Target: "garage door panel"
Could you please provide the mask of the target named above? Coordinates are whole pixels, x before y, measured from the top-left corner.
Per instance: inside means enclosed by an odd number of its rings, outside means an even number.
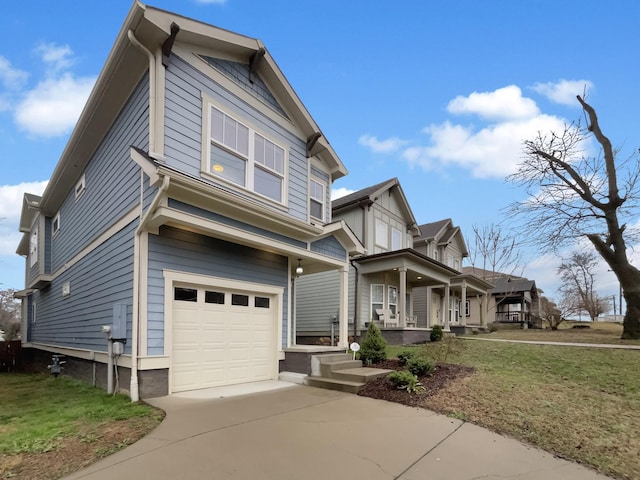
[[[274,298],[263,294],[258,295],[270,298],[269,308],[255,307],[253,294],[248,296],[248,306],[230,305],[232,292],[224,290],[225,305],[204,302],[204,291],[210,288],[199,287],[197,302],[174,301],[173,307],[172,368],[172,391],[176,392],[180,391],[254,381],[272,379],[276,373],[276,329],[277,321],[275,317]],[[224,292],[220,288],[215,291]]]

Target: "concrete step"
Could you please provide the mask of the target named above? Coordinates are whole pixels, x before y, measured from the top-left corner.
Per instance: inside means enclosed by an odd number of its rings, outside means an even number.
[[[356,382],[345,380],[340,380],[333,378],[318,377],[314,376],[310,376],[305,379],[305,384],[310,386],[340,391],[347,393],[357,394],[360,389],[366,384],[362,382]]]
[[[320,363],[320,376],[327,377],[333,377],[332,373],[335,372],[347,369],[359,368],[362,367],[362,362],[359,360],[344,360],[340,361],[336,361],[323,363]]]
[[[338,353],[336,354],[327,354],[313,355],[318,359],[321,364],[326,363],[353,360],[352,354],[342,353]]]
[[[362,383],[367,383],[377,378],[388,375],[393,370],[365,367],[361,367],[357,368],[351,368],[332,372],[331,378]]]

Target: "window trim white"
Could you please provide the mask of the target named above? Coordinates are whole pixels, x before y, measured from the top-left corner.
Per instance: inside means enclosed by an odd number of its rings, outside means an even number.
[[[378,320],[379,318],[376,311],[377,307],[374,307],[374,305],[381,305],[381,309],[385,309],[385,284],[370,284],[370,300],[371,316],[372,320]],[[374,297],[373,293],[374,291],[374,287],[381,287],[382,291],[382,298],[381,302],[374,302]]]
[[[84,193],[86,190],[86,178],[84,172],[76,184],[74,190],[75,194],[75,198],[76,200],[80,198]]]
[[[403,248],[402,245],[402,231],[392,226],[391,229],[391,250],[395,251]],[[396,237],[395,239],[397,233],[397,243],[396,241]]]
[[[240,118],[234,113],[230,113],[228,108],[222,105],[206,94],[202,92],[202,145],[201,174],[206,177],[223,183],[236,191],[251,195],[280,207],[286,207],[288,203],[289,162],[290,146],[258,128],[250,122]],[[217,110],[244,127],[248,129],[248,157],[240,152],[226,146],[213,138],[211,134],[211,126],[213,109]],[[213,166],[211,162],[211,149],[213,145],[246,162],[244,184],[242,185],[216,174],[213,170]],[[282,173],[262,163],[256,161],[255,152],[255,144],[256,134],[283,151],[283,160]],[[276,199],[255,190],[256,168],[261,170],[280,179],[281,183],[280,200]]]
[[[52,236],[56,235],[60,230],[61,226],[60,221],[60,212],[57,212],[55,216],[53,218],[51,224],[52,232]]]
[[[39,249],[39,226],[37,222],[32,228],[30,234],[29,253],[30,263],[30,267],[34,267],[38,263]]]
[[[389,241],[388,234],[389,236],[388,224],[382,220],[376,217],[375,222],[375,226],[374,239],[375,245],[381,248],[388,249]],[[383,232],[379,229],[384,226],[384,235],[379,235]],[[380,242],[384,239],[384,244]]]
[[[387,295],[387,303],[386,308],[394,315],[396,315],[398,310],[398,302],[399,290],[397,286],[391,285],[386,285]],[[392,291],[395,291],[396,302],[391,302],[391,295]],[[390,308],[394,305],[395,309]]]
[[[326,191],[327,187],[326,183],[316,178],[309,178],[309,214],[310,218],[313,218],[321,221],[325,221],[326,197]],[[312,200],[320,204],[320,208],[321,216],[317,217],[312,214],[311,204]],[[320,199],[313,196],[311,187],[314,183],[318,185],[321,189],[321,195]]]

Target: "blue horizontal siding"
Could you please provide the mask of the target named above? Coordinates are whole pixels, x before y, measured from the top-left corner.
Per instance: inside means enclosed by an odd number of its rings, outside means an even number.
[[[289,215],[300,220],[307,221],[308,203],[307,199],[308,161],[306,157],[306,140],[298,137],[230,92],[176,55],[172,55],[166,73],[165,126],[165,157],[168,165],[194,177],[200,178],[202,151],[202,93],[206,94],[222,105],[231,115],[254,126],[277,142],[289,146],[288,177],[288,190],[287,195]],[[205,182],[216,183],[206,176]],[[269,204],[265,202],[265,206],[271,208]],[[256,198],[251,195],[246,195],[251,198]]]
[[[100,351],[106,351],[106,341],[100,326],[112,324],[113,304],[124,304],[128,305],[127,320],[127,341],[126,351],[130,352],[133,276],[133,242],[137,221],[130,224],[54,279],[48,288],[34,292],[33,299],[36,305],[36,322],[31,325],[30,338],[33,342]],[[71,294],[66,297],[62,297],[62,285],[69,281]]]
[[[149,235],[148,286],[147,355],[164,355],[164,283],[163,270],[168,269],[183,272],[282,287],[284,291],[282,310],[282,346],[286,345],[286,333],[288,305],[288,261],[286,257],[271,253],[170,227],[160,227],[160,235]]]
[[[347,253],[344,247],[340,243],[334,236],[330,236],[311,243],[310,247],[311,251],[324,255],[332,257],[341,260],[347,260]]]

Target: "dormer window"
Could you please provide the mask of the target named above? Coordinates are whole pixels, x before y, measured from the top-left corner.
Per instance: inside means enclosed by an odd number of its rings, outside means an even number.
[[[284,199],[286,163],[287,157],[285,148],[248,125],[217,107],[207,103],[208,107],[208,164],[205,168],[208,173],[280,203],[285,203]]]

